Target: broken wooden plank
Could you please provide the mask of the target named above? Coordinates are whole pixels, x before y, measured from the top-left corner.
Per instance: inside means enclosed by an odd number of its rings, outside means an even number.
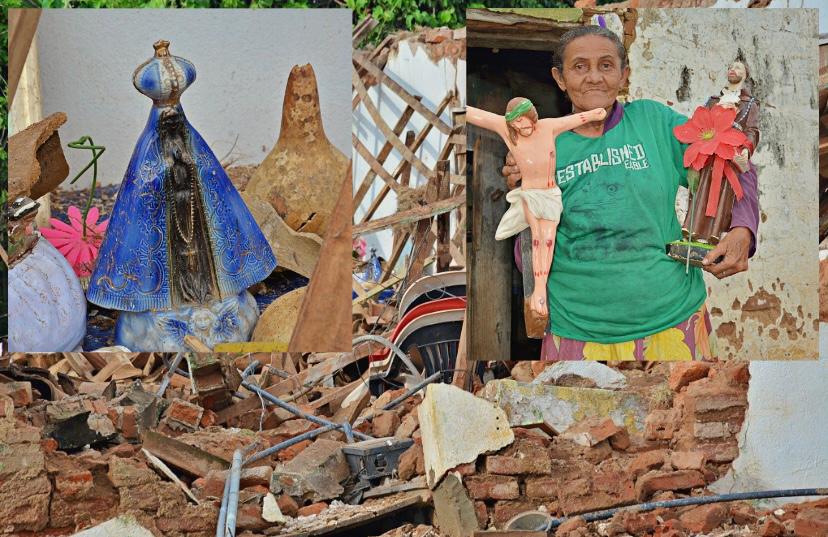
[[[452,210],[466,203],[466,194],[444,200],[440,200],[430,205],[415,208],[392,215],[360,224],[354,226],[352,231],[354,236],[375,232],[399,224],[409,224],[441,214]]]
[[[378,82],[391,90],[405,102],[419,113],[430,123],[441,132],[447,135],[451,133],[451,127],[440,118],[414,98],[411,94],[402,87],[388,75],[371,62],[354,56],[352,61],[376,78]]]
[[[385,184],[381,191],[374,199],[369,208],[363,216],[362,223],[366,222],[371,219],[381,203],[390,190]],[[406,145],[409,146],[412,152],[417,151],[425,141],[433,126],[431,123],[427,123],[421,131],[415,137],[413,144],[409,145],[406,140]],[[407,168],[410,174],[411,164],[403,158],[398,164],[396,169],[392,172],[391,176],[398,179]],[[453,99],[453,93],[449,92],[443,99],[436,109],[437,115],[441,114]]]
[[[188,444],[153,431],[145,431],[142,438],[143,448],[148,450],[161,460],[193,476],[203,477],[213,470],[227,470],[230,465],[228,461]],[[257,398],[256,405],[260,404]]]
[[[35,35],[41,13],[41,9],[8,9],[8,84],[8,107],[11,108],[16,92],[17,86],[27,58],[30,47]]]
[[[369,170],[363,178],[358,188],[353,197],[353,203],[354,211],[361,204],[364,197],[367,193],[376,175],[373,170]],[[394,127],[393,132],[398,135],[401,134],[403,130],[408,123],[414,112],[414,109],[407,105]],[[378,153],[376,159],[379,164],[384,164],[387,158],[392,153],[393,145],[387,140]]]
[[[283,396],[293,391],[302,389],[312,385],[360,359],[352,352],[348,352],[329,359],[322,363],[304,370],[266,389],[268,393],[277,397]],[[229,419],[261,407],[261,403],[258,397],[249,397],[217,413],[218,418],[217,423],[222,425]],[[351,327],[349,322],[346,327]]]
[[[402,157],[411,162],[412,166],[425,177],[430,177],[434,173],[422,162],[423,161],[407,148],[397,135],[394,134],[381,115],[371,99],[367,94],[367,90],[355,69],[352,74],[352,82],[354,87],[362,99],[362,104],[371,117],[375,125],[382,133],[385,137],[402,156]]]
[[[446,212],[437,216],[437,250],[436,254],[437,264],[437,272],[443,272],[448,270],[452,259],[450,251],[450,213]],[[437,178],[439,189],[438,199],[445,199],[449,198],[450,190],[450,183],[449,160],[442,160],[437,163]]]
[[[451,384],[464,390],[469,390],[470,386],[471,372],[469,369],[469,362],[467,358],[466,339],[466,314],[465,311],[459,340],[457,353],[455,361],[455,370]]]
[[[200,505],[199,501],[193,494],[189,487],[181,481],[163,461],[149,452],[146,448],[142,448],[142,451],[150,464],[153,466],[182,489],[186,496],[192,500],[196,505]]]
[[[374,174],[382,179],[386,185],[397,193],[400,193],[400,187],[396,181],[389,172],[386,171],[381,164],[360,141],[353,133],[352,135],[352,144],[358,153],[369,166]]]
[[[352,272],[349,260],[352,247],[352,167],[350,163],[347,167],[346,178],[342,181],[338,200],[329,219],[324,241],[320,253],[320,259],[330,261],[317,263],[310,281],[306,295],[302,302],[288,348],[289,352],[303,352],[320,351],[331,352],[351,349],[351,313],[347,298],[350,294]]]

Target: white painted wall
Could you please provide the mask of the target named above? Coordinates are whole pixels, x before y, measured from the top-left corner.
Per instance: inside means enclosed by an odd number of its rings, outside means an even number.
[[[762,359],[815,358],[818,353],[818,323],[817,264],[813,262],[814,246],[817,242],[818,214],[814,195],[817,189],[817,101],[815,77],[818,64],[816,9],[721,10],[713,9],[641,9],[636,28],[636,38],[630,49],[630,95],[634,98],[647,98],[671,104],[678,111],[688,115],[723,86],[726,67],[741,47],[758,87],[754,94],[762,103],[760,123],[762,138],[753,158],[759,175],[760,207],[759,246],[748,272],[719,281],[707,275],[708,308],[719,311],[713,319],[714,329],[732,322],[736,332],[727,338],[720,328],[718,340],[721,358]],[[747,300],[762,289],[781,303],[765,317],[762,312],[742,310]],[[676,94],[684,66],[691,71],[689,101],[679,103]],[[778,326],[784,322],[791,330]]]
[[[828,407],[825,402],[828,391],[828,359],[812,362],[800,362],[794,365],[781,362],[751,362],[749,367],[751,376],[748,392],[748,408],[739,439],[740,454],[726,475],[709,488],[717,493],[742,492],[777,489],[825,487],[828,480]],[[771,502],[779,504],[795,501],[792,498]]]
[[[461,106],[465,105],[466,83],[465,60],[457,61],[444,58],[436,62],[430,59],[422,44],[413,38],[400,42],[396,52],[390,55],[384,71],[410,93],[423,96],[422,104],[434,111],[449,90],[454,89],[459,97]],[[385,139],[361,104],[353,113],[353,132],[375,156],[385,143]],[[395,124],[406,105],[395,93],[382,87],[375,86],[368,89],[368,93],[389,127]],[[429,168],[436,166],[436,158],[448,138],[436,129],[432,129],[422,146],[416,153]],[[392,247],[392,230],[363,235],[369,247],[377,248],[377,255],[389,258]],[[384,183],[378,177],[355,213],[355,221],[359,222]],[[397,210],[396,195],[390,191],[372,219],[394,214]],[[356,189],[370,168],[367,163],[355,154],[353,167],[354,189]],[[403,133],[410,129],[417,133],[427,124],[426,120],[415,112]],[[388,170],[393,170],[401,160],[400,154],[393,150],[383,166]],[[416,170],[411,171],[411,187],[418,186],[426,182]],[[450,108],[440,116],[446,124],[451,125]],[[456,171],[452,161],[452,174]]]
[[[120,183],[151,106],[151,100],[136,91],[131,82],[134,69],[154,54],[152,44],[160,38],[171,42],[170,52],[194,62],[198,79],[181,97],[187,117],[221,160],[235,144],[232,154],[240,164],[259,164],[274,146],[279,132],[284,89],[292,66],[311,62],[316,74],[325,129],[334,146],[350,155],[351,45],[351,11],[346,9],[211,10],[125,10],[43,10],[38,28],[43,115],[63,110],[69,118],[60,131],[62,144],[87,135],[108,148],[99,163],[99,179],[103,184]],[[90,151],[64,149],[70,166],[70,178],[90,160]],[[87,175],[75,186],[89,185]]]

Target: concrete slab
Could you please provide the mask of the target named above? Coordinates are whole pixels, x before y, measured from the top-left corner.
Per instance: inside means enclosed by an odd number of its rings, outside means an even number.
[[[610,417],[617,426],[626,428],[631,433],[643,432],[649,402],[642,396],[635,393],[621,391],[589,388],[573,388],[531,383],[521,383],[508,379],[489,381],[480,395],[505,410],[510,426],[532,426],[545,424],[560,434],[579,421],[593,417]]]
[[[475,461],[480,454],[496,451],[512,443],[514,438],[505,412],[492,403],[454,386],[443,384],[432,384],[427,387],[425,398],[418,408],[418,412],[424,456],[427,484],[433,489],[447,471],[461,464]]]

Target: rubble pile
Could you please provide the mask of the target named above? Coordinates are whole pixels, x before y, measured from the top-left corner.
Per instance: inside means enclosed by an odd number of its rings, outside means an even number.
[[[396,460],[419,436],[416,408],[422,396],[415,393],[390,410],[382,410],[393,400],[406,393],[406,389],[390,391],[371,401],[363,381],[345,378],[338,364],[349,362],[340,354],[306,356],[289,373],[275,366],[255,367],[246,380],[274,393],[306,414],[307,420],[279,407],[268,406],[242,384],[241,371],[255,359],[284,366],[289,356],[256,355],[234,359],[213,355],[189,355],[176,367],[165,355],[124,355],[116,367],[96,354],[12,355],[0,363],[0,534],[43,536],[67,535],[105,523],[136,525],[158,536],[215,536],[219,510],[234,451],[253,446],[256,453],[321,427],[312,420],[319,418],[354,424],[353,432],[375,438],[368,457],[358,458],[363,442],[347,443],[343,431],[333,430],[282,449],[241,469],[237,522],[238,535],[291,535],[381,517],[407,507],[423,505],[429,500],[424,482],[398,486]],[[370,453],[378,453],[385,467],[371,466],[370,472],[359,465],[371,463]],[[244,405],[248,399],[256,404],[247,412]],[[282,391],[273,387],[295,385]],[[111,370],[121,371],[114,380]],[[345,446],[358,455],[346,454]]]
[[[557,375],[559,384],[571,384],[566,395],[570,401],[582,400],[572,415],[589,414],[597,406],[603,406],[604,416],[599,413],[576,422],[564,430],[547,420],[532,428],[514,427],[515,442],[501,451],[480,457],[473,467],[462,469],[465,488],[474,502],[480,528],[502,528],[515,516],[523,512],[541,509],[556,517],[573,515],[652,500],[661,500],[702,492],[705,486],[722,476],[738,454],[737,435],[743,421],[747,404],[748,364],[726,365],[686,362],[671,366],[657,365],[647,370],[626,371],[629,385],[637,384],[637,388],[627,390],[646,397],[651,407],[642,421],[631,415],[612,417],[612,400],[595,399],[595,381],[612,382],[597,376]],[[560,364],[540,372],[539,377],[554,377],[554,370],[568,365]],[[514,373],[527,381],[525,366]],[[602,365],[604,377],[613,370]]]

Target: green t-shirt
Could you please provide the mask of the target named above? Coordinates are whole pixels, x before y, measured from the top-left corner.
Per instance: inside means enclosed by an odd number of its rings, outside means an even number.
[[[562,191],[563,211],[557,232],[555,251],[548,287],[551,333],[565,338],[603,343],[623,342],[653,334],[682,323],[701,307],[706,295],[701,269],[690,266],[690,274],[685,274],[685,265],[670,259],[665,252],[665,244],[681,238],[680,226],[675,213],[675,200],[678,187],[687,185],[682,159],[685,146],[674,138],[672,128],[688,121],[686,117],[655,101],[639,100],[626,105],[621,122],[598,138],[589,138],[570,131],[562,133],[556,139],[557,162],[556,179]]]

